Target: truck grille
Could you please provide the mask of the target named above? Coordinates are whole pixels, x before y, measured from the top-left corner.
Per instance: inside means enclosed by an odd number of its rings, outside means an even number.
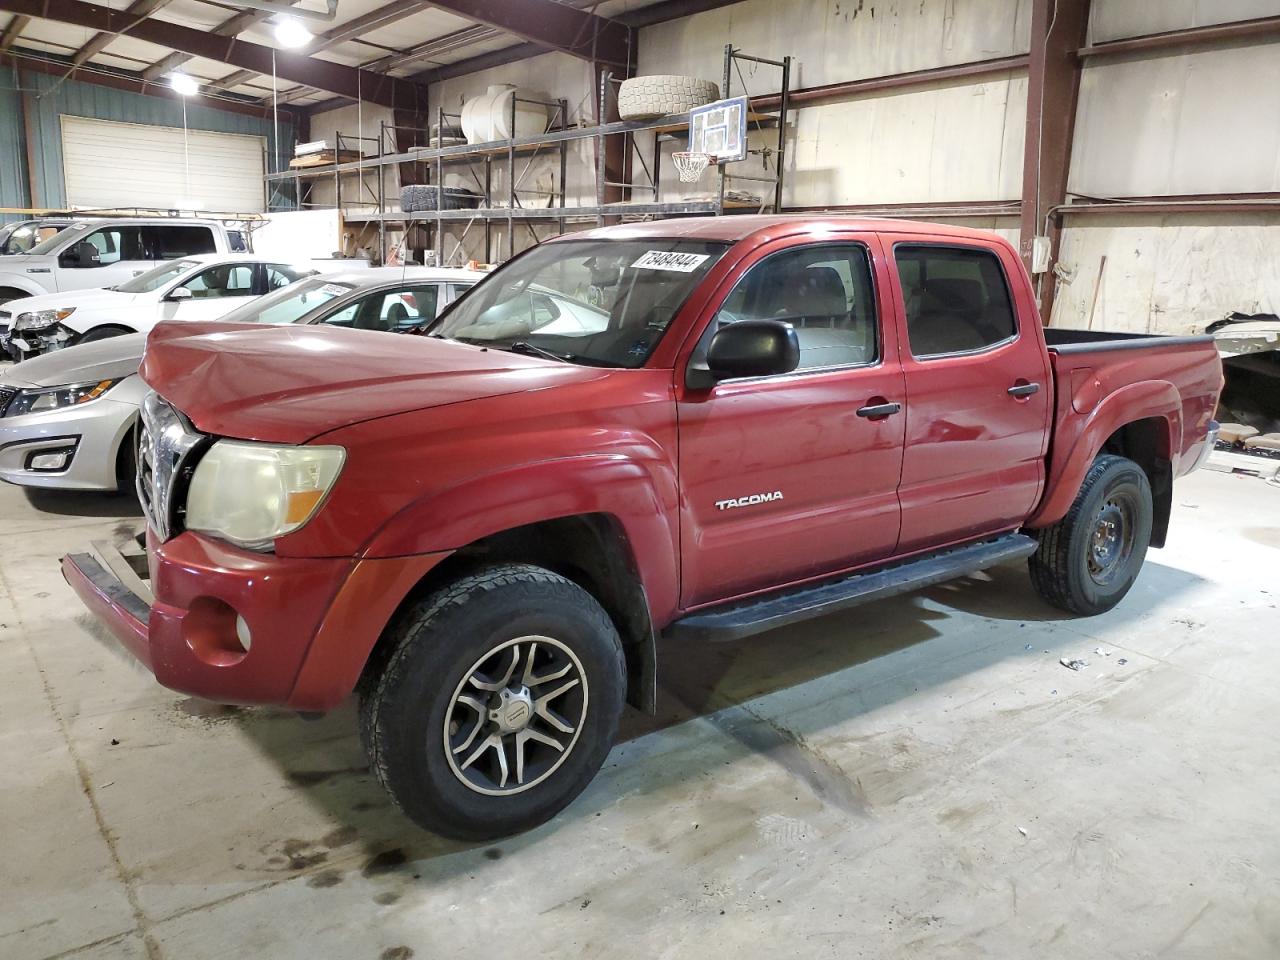
[[[150,527],[163,542],[181,530],[179,519],[181,502],[200,452],[207,446],[210,438],[192,428],[183,416],[154,392],[149,392],[142,402],[138,429],[137,474],[138,495]]]
[[[0,386],[0,416],[4,415],[10,403],[17,394],[18,390],[12,387]]]

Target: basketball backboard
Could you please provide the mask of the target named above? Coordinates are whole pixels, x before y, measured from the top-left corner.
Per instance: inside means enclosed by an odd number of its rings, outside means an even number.
[[[744,160],[747,155],[747,97],[719,101],[696,108],[690,111],[688,152],[713,155],[715,163]]]

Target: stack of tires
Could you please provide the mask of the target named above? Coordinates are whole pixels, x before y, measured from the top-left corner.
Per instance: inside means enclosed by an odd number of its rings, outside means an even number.
[[[407,213],[425,211],[467,209],[473,209],[479,206],[483,198],[480,194],[463,188],[445,186],[442,206],[440,198],[440,186],[432,184],[427,185],[409,185],[402,187],[400,202],[402,211]]]

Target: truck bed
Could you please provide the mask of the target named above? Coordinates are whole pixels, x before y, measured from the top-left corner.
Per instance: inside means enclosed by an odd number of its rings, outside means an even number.
[[[1099,449],[1117,428],[1136,420],[1159,425],[1154,443],[1157,455],[1169,464],[1169,480],[1192,469],[1206,445],[1222,382],[1222,368],[1212,336],[1168,336],[1052,328],[1043,331],[1053,373],[1054,399],[1053,433],[1050,444],[1047,493],[1031,522],[1032,528],[1056,521],[1065,513],[1092,457],[1079,452]],[[1156,492],[1158,501],[1168,495],[1162,490]]]
[[[1163,347],[1189,344],[1214,343],[1213,337],[1209,335],[1175,336],[1073,329],[1048,327],[1044,331],[1046,344],[1051,353],[1070,354],[1092,351],[1145,349],[1151,347]]]

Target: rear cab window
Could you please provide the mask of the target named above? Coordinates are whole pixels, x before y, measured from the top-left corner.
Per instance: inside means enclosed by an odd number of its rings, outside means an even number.
[[[1018,329],[1005,274],[998,257],[993,251],[967,247],[906,243],[895,246],[894,253],[903,295],[910,349],[914,357],[924,359],[983,351],[1016,338]]]
[[[213,230],[209,226],[193,225],[164,224],[162,225],[148,225],[141,227],[144,248],[146,252],[146,259],[166,260],[195,255],[217,252]]]

